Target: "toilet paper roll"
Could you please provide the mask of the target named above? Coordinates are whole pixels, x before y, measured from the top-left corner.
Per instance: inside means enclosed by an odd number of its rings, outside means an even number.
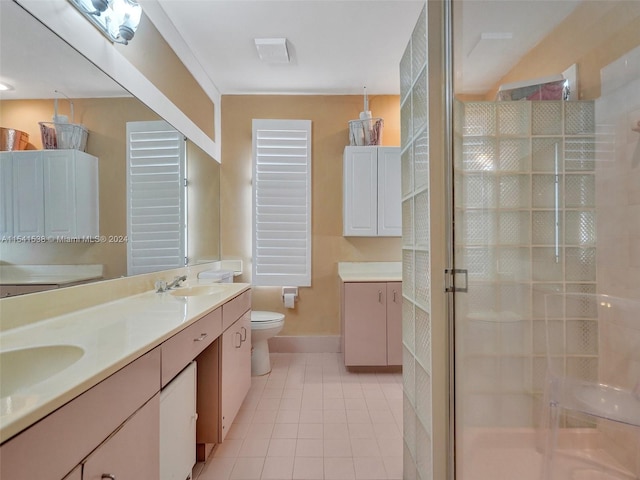
[[[283,299],[284,297],[284,304],[285,308],[294,308],[295,296],[293,293],[286,293],[288,294],[284,294]]]

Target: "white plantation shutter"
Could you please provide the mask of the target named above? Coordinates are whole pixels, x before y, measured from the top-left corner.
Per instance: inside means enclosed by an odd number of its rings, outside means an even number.
[[[261,120],[253,119],[253,270],[252,283],[256,285],[285,286],[311,286],[311,120]]]
[[[127,122],[127,274],[132,275],[185,266],[185,141],[183,135],[164,121],[152,122]]]

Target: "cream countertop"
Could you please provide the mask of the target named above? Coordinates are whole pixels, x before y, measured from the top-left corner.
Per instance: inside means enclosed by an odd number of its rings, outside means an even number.
[[[402,281],[402,266],[401,262],[340,262],[338,265],[338,274],[342,282],[377,282]]]
[[[167,292],[160,294],[150,291],[4,331],[0,336],[0,352],[29,347],[52,345],[72,345],[81,347],[85,354],[75,363],[43,381],[17,391],[13,395],[0,398],[0,442],[3,442],[87,390],[180,331],[203,316],[249,288],[249,284],[233,283],[229,284],[215,284],[222,287],[220,293],[187,297],[176,297]],[[4,364],[3,369],[12,367]]]

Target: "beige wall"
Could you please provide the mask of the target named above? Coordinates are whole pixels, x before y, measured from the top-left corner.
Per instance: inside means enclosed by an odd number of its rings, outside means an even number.
[[[187,169],[188,191],[187,208],[188,241],[187,250],[190,263],[199,263],[205,260],[218,260],[220,252],[220,164],[212,159],[192,142],[187,142]]]
[[[610,0],[608,1],[586,1],[580,4],[564,21],[533,49],[520,60],[518,64],[489,91],[485,99],[494,100],[499,85],[517,81],[542,77],[561,73],[575,63],[578,67],[579,99],[594,99],[600,97],[600,70],[640,43],[640,1]]]
[[[348,144],[348,121],[357,118],[363,107],[362,96],[222,96],[221,232],[222,258],[238,258],[244,261],[244,274],[238,281],[250,282],[252,236],[251,215],[252,118],[292,119],[311,119],[312,125],[312,287],[300,289],[299,301],[293,311],[283,308],[280,288],[261,287],[253,289],[253,308],[286,313],[285,327],[281,335],[336,335],[340,333],[339,298],[337,263],[343,261],[401,261],[401,240],[397,238],[346,238],[342,236],[342,159],[344,147]],[[385,118],[383,145],[400,146],[399,96],[370,96],[370,109],[373,115]]]

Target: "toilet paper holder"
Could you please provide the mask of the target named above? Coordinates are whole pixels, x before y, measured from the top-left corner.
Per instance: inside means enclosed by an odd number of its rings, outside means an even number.
[[[283,287],[282,290],[282,299],[284,303],[286,296],[288,296],[293,295],[294,299],[294,301],[297,301],[298,297],[298,287]]]

